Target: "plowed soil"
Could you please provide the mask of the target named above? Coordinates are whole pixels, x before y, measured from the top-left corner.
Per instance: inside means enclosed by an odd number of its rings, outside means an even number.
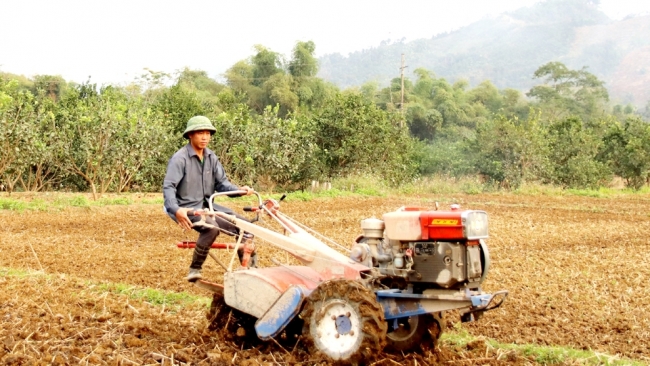
[[[209,297],[207,292],[185,282],[192,251],[175,248],[178,241],[196,239],[196,233],[184,232],[162,213],[160,205],[137,205],[76,208],[47,212],[0,211],[0,363],[21,365],[38,364],[190,364],[239,365],[317,363],[297,339],[281,339],[276,342],[259,342],[243,334],[237,316],[223,312],[220,325],[209,325],[205,302],[183,306],[159,305],[108,290],[103,284],[122,284],[128,288],[149,288]],[[504,289],[510,292],[503,306],[474,323],[461,325],[471,333],[509,343],[569,346],[650,362],[650,198],[643,196],[609,199],[576,197],[517,196],[507,195],[410,196],[377,198],[347,198],[284,202],[281,211],[347,247],[360,232],[359,221],[370,216],[378,217],[403,205],[432,206],[437,199],[443,207],[459,202],[466,209],[482,209],[489,213],[491,269],[483,290],[494,291]],[[381,354],[375,365],[450,363],[473,364],[526,364],[532,360],[493,349],[480,340],[464,347],[441,345],[408,355]],[[261,266],[272,266],[272,258],[286,263],[286,254],[261,241],[257,241]],[[224,271],[210,258],[204,267],[204,277],[219,282]],[[226,204],[235,209],[249,203],[239,201]],[[460,319],[447,316],[446,325],[456,324]],[[227,253],[213,251],[227,262]],[[217,240],[232,241],[224,234]]]

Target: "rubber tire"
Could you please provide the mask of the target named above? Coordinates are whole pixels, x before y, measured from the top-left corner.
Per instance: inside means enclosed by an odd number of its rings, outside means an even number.
[[[366,363],[377,357],[385,347],[387,324],[384,319],[383,310],[377,301],[374,293],[365,287],[361,282],[353,280],[330,280],[319,285],[306,300],[300,317],[304,322],[302,335],[306,345],[312,355],[330,364],[351,364]],[[343,304],[351,313],[350,319],[358,320],[360,332],[356,333],[353,343],[347,351],[340,353],[340,349],[333,347],[328,348],[327,340],[318,336],[318,326],[322,325],[321,321],[333,321],[324,316],[321,311],[327,309],[331,306],[339,306],[335,304]]]
[[[438,314],[422,314],[416,316],[398,319],[398,323],[405,322],[410,325],[403,328],[404,332],[403,334],[393,331],[389,331],[386,337],[387,343],[386,347],[388,350],[400,352],[416,351],[416,350],[430,347],[435,348],[442,332],[442,317]],[[393,320],[389,320],[391,323]]]

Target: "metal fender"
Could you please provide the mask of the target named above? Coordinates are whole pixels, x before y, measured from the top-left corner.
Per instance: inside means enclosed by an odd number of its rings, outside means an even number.
[[[259,318],[255,324],[255,329],[258,337],[263,340],[267,340],[274,337],[280,333],[300,311],[304,300],[308,296],[311,291],[302,286],[298,285],[289,287],[263,315]]]
[[[489,251],[487,245],[483,239],[482,239],[478,242],[480,243],[482,264],[482,271],[483,269],[482,275],[480,281],[481,284],[485,281],[491,264],[490,259]]]

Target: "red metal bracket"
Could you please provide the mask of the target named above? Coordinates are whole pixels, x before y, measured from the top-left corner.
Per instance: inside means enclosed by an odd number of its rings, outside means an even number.
[[[211,245],[211,248],[220,249],[232,249],[236,248],[236,244],[234,243],[216,243],[216,242]],[[183,249],[192,249],[196,247],[196,242],[192,241],[182,241],[177,243],[177,247]]]

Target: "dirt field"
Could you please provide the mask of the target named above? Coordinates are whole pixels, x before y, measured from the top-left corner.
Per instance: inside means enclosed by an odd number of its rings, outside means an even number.
[[[244,365],[314,363],[298,341],[256,342],[232,336],[230,324],[214,331],[208,329],[204,303],[181,307],[155,305],[104,289],[101,285],[107,283],[208,296],[205,292],[184,281],[192,251],[175,248],[176,241],[196,239],[195,233],[184,233],[163,214],[159,205],[138,205],[74,208],[58,212],[30,212],[0,211],[0,289],[0,364],[184,364],[239,364]],[[348,198],[306,202],[284,202],[282,211],[346,246],[360,233],[359,220],[393,210],[403,205],[432,206],[436,199],[445,207],[454,200],[466,208],[486,210],[490,216],[490,252],[493,262],[484,289],[490,291],[506,289],[511,292],[503,307],[487,314],[479,322],[461,325],[473,335],[484,336],[508,343],[570,346],[650,362],[650,256],[650,197],[612,199],[502,195],[461,196],[447,197]],[[440,348],[409,355],[385,355],[376,365],[407,364],[427,364],[437,362],[496,364],[531,363],[525,358],[496,352],[481,341],[464,347]],[[286,255],[258,241],[261,265],[270,266],[272,257],[284,262]],[[203,275],[218,282],[223,271],[209,259]],[[8,267],[27,274],[7,274]],[[43,269],[45,275],[29,273]],[[449,325],[459,319],[447,319]]]

